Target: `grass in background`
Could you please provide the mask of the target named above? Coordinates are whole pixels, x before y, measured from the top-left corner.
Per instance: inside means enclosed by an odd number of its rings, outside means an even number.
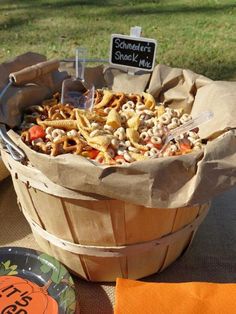
[[[49,58],[55,57],[62,58],[73,56],[75,48],[79,46],[87,47],[93,57],[108,58],[111,33],[129,34],[130,27],[137,25],[143,28],[142,36],[156,39],[159,44],[157,56],[157,62],[177,67],[188,68],[196,72],[201,73],[213,79],[236,79],[236,7],[235,0],[188,0],[143,1],[133,0],[102,0],[78,0],[58,1],[28,0],[8,1],[0,0],[0,62],[30,50],[44,54]]]

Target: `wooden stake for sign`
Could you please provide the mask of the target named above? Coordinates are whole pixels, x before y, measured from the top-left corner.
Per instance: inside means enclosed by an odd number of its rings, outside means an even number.
[[[140,37],[142,28],[138,26],[134,26],[136,27],[131,27],[130,30],[130,36],[135,37]],[[129,69],[128,72],[129,75],[134,75],[137,70],[135,69]]]

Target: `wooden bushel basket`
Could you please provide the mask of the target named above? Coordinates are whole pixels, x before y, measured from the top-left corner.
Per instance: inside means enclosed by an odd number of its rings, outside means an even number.
[[[91,200],[88,196],[78,193],[55,184],[46,177],[37,169],[29,166],[25,166],[13,160],[9,154],[3,151],[2,157],[11,174],[14,186],[20,206],[30,225],[35,238],[42,249],[62,262],[74,273],[87,280],[96,281],[115,281],[117,277],[138,279],[163,270],[180,256],[190,244],[199,225],[205,217],[209,208],[208,204],[172,209],[148,208],[122,201],[103,198]],[[49,192],[53,190],[53,195]]]

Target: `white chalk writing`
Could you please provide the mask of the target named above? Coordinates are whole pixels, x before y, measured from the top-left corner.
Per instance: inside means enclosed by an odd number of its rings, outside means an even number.
[[[136,44],[137,43],[128,43],[124,40],[119,39],[121,38],[117,38],[114,40],[115,44],[115,48],[118,49],[132,50],[135,51],[146,52],[151,53],[151,46],[150,48],[149,43],[140,43],[140,42]]]

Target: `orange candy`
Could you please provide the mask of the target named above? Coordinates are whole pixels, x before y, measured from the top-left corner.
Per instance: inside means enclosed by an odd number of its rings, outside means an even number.
[[[95,149],[91,149],[93,150],[88,151],[88,157],[92,159],[95,159],[99,153],[99,151]]]
[[[43,127],[42,127],[38,125],[36,125],[32,126],[29,130],[30,140],[32,141],[39,138],[44,138],[45,136],[46,135],[44,130]]]
[[[154,143],[153,142],[149,140],[147,143],[148,144],[152,144],[153,146],[154,147],[158,149],[159,151],[162,147],[163,145],[161,142],[160,144]]]
[[[187,139],[183,139],[179,141],[179,146],[182,153],[186,153],[191,151],[192,147],[191,146],[191,142]]]

